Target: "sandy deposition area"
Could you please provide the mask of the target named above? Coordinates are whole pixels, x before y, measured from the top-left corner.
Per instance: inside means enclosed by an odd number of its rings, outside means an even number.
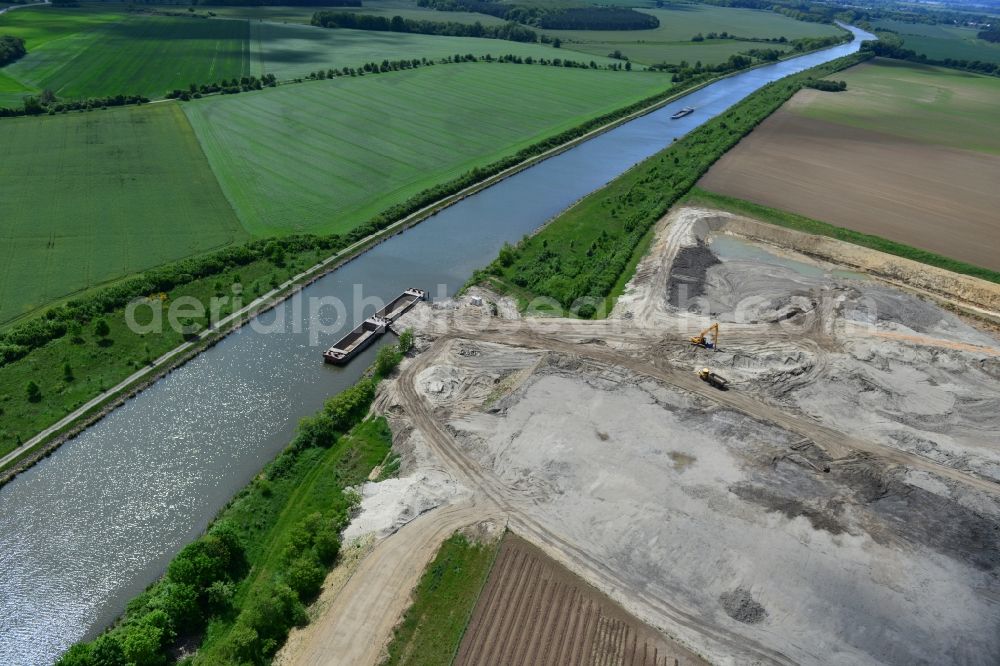
[[[283,663],[309,664],[374,663],[426,562],[442,539],[460,526],[486,519],[505,525],[659,633],[665,650],[718,664],[961,664],[991,666],[1000,660],[1000,343],[990,326],[955,315],[921,294],[904,291],[859,272],[735,234],[752,227],[747,220],[716,211],[682,207],[659,222],[652,246],[608,321],[521,319],[509,301],[482,291],[482,308],[464,299],[417,306],[398,323],[416,331],[416,351],[381,389],[374,409],[389,416],[404,465],[400,480],[369,484],[352,535],[375,534],[377,544]],[[522,654],[502,631],[481,623],[476,639],[484,654]],[[718,320],[722,334],[718,352],[690,345],[687,337]],[[695,369],[708,367],[730,380],[723,392],[697,379]]]
[[[792,212],[860,232],[873,234],[993,270],[1000,270],[1000,256],[995,239],[1000,235],[1000,156],[948,148],[858,128],[803,117],[783,108],[770,117],[714,165],[698,184],[704,189]],[[791,104],[801,103],[797,96]]]

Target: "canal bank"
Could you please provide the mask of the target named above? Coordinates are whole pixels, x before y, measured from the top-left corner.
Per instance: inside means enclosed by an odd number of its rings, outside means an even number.
[[[309,326],[333,321],[310,322],[291,300],[256,318],[268,334],[244,327],[143,392],[0,491],[0,661],[7,663],[47,663],[70,643],[103,627],[120,612],[125,601],[157,577],[173,554],[203,529],[215,512],[289,440],[298,417],[316,411],[324,398],[351,384],[379,349],[376,343],[346,369],[322,365],[321,346],[310,340]],[[529,233],[572,203],[768,82],[857,50],[857,42],[730,77],[688,95],[686,102],[700,112],[671,123],[664,110],[642,116],[508,178],[440,212],[402,234],[388,239],[301,291],[302,297],[334,297],[355,306],[374,301],[387,302],[407,286],[419,284],[438,297],[454,293],[473,271],[492,260],[502,245]],[[379,307],[358,307],[365,318]]]

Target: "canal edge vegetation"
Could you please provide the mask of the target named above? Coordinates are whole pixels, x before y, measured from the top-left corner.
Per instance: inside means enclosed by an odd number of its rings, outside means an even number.
[[[342,534],[361,498],[352,489],[366,481],[391,452],[392,434],[385,417],[368,415],[380,381],[392,373],[407,351],[402,335],[400,344],[381,347],[374,363],[356,384],[328,399],[320,412],[302,419],[290,444],[224,506],[198,539],[184,547],[171,561],[162,577],[129,603],[119,620],[94,640],[73,645],[57,662],[58,666],[116,666],[171,663],[181,657],[184,664],[266,664],[284,642],[290,629],[307,623],[306,605],[317,597],[328,572],[338,560]],[[198,651],[184,656],[196,644]]]
[[[412,594],[412,602],[394,629],[382,666],[395,666],[401,664],[451,664],[454,660],[477,603],[498,555],[506,529],[497,538],[481,541],[471,539],[459,531],[443,542],[432,561],[428,563],[421,578]]]
[[[863,50],[770,83],[583,199],[513,246],[508,243],[491,264],[475,273],[468,284],[483,284],[497,292],[515,297],[523,309],[532,299],[548,299],[538,308],[587,319],[606,317],[639,260],[642,246],[648,246],[654,224],[681,198],[716,161],[807,83],[874,57],[870,50]]]
[[[770,63],[763,62],[738,71],[691,80],[533,144],[515,154],[415,195],[411,200],[393,206],[343,236],[294,236],[257,240],[198,257],[180,260],[123,280],[78,299],[53,307],[0,333],[0,370],[38,348],[67,334],[74,325],[90,324],[92,319],[120,312],[128,301],[161,291],[148,281],[150,275],[180,273],[179,267],[216,264],[223,271],[227,266],[225,255],[255,247],[254,258],[284,257],[286,247],[302,244],[315,249],[332,249],[345,240],[350,244],[265,294],[212,329],[203,330],[194,344],[189,340],[162,354],[141,371],[123,375],[122,382],[99,394],[0,458],[0,487],[94,423],[164,375],[183,364],[262,312],[269,310],[299,290],[386,239],[401,232],[473,194],[624,123],[655,111],[683,96],[718,81]],[[206,270],[200,279],[212,279],[218,271]]]

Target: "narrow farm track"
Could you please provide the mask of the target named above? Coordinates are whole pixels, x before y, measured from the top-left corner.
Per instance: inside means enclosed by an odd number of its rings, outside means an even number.
[[[478,499],[472,501],[436,509],[413,520],[390,538],[382,540],[365,559],[322,616],[307,628],[307,635],[290,661],[296,664],[352,666],[377,663],[397,620],[410,604],[410,597],[404,591],[412,590],[442,542],[457,530],[470,524],[491,518],[502,519],[492,502]]]

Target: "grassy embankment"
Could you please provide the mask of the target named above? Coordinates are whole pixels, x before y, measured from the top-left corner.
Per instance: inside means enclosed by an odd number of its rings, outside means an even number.
[[[444,542],[433,560],[428,565],[413,595],[414,601],[395,630],[393,638],[388,647],[388,659],[384,662],[384,666],[446,666],[452,663],[480,594],[485,584],[501,542],[476,543],[457,533]]]
[[[291,627],[306,624],[305,605],[315,598],[329,568],[335,563],[340,549],[339,534],[349,521],[349,512],[359,499],[346,489],[362,482],[389,453],[392,438],[387,422],[380,417],[364,421],[381,375],[377,373],[329,400],[320,414],[303,420],[292,443],[223,509],[204,535],[183,549],[171,562],[164,577],[127,605],[126,614],[113,628],[94,641],[75,646],[59,661],[60,666],[98,666],[167,663],[179,643],[199,645],[199,651],[184,663],[215,666],[226,664],[266,664],[283,643]],[[388,374],[401,357],[389,346],[379,356],[388,359],[379,369]]]
[[[534,236],[526,238],[515,247],[505,247],[496,261],[473,277],[473,281],[486,281],[496,289],[515,295],[524,304],[540,295],[550,300],[538,309],[568,310],[581,317],[606,316],[651,239],[652,227],[682,195],[688,192],[711,165],[763,120],[790,98],[807,78],[821,78],[865,59],[865,54],[855,54],[783,79],[763,88],[584,199],[555,219]]]
[[[749,42],[730,39],[714,39],[697,42],[690,41],[696,34],[725,33],[742,38],[766,39],[784,37],[788,40],[806,37],[823,37],[839,34],[839,29],[831,25],[798,21],[774,12],[693,4],[684,4],[658,9],[642,9],[641,11],[657,16],[660,26],[651,30],[607,31],[544,31],[548,36],[561,38],[563,47],[598,55],[606,55],[617,50],[636,62],[645,64],[678,63],[683,60],[693,64],[699,61],[706,65],[719,64],[735,54],[755,47],[787,49],[788,45]]]
[[[280,235],[292,232],[341,233],[381,210],[401,202],[427,188],[518,151],[549,136],[670,88],[669,78],[657,73],[599,71],[510,64],[469,63],[444,65],[364,77],[315,82],[245,94],[191,101],[184,107],[224,190],[246,228],[255,235]]]
[[[958,273],[969,275],[1000,284],[1000,272],[990,270],[955,260],[924,250],[873,235],[865,234],[796,214],[760,205],[740,199],[710,192],[696,187],[681,201],[694,205],[702,205],[743,215],[762,221],[802,232],[829,237]]]

